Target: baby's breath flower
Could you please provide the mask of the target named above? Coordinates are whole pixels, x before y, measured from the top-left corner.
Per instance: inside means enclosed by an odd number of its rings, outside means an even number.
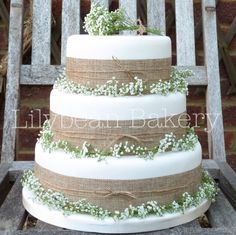
[[[209,175],[206,171],[203,171],[202,181],[198,189],[195,193],[191,194],[184,192],[180,198],[176,201],[171,202],[165,205],[159,205],[157,201],[149,201],[140,205],[136,206],[130,205],[122,211],[109,211],[102,208],[98,206],[92,204],[86,200],[82,199],[78,201],[72,201],[66,197],[63,193],[59,192],[49,189],[45,189],[31,170],[25,170],[21,180],[22,185],[32,192],[33,198],[37,202],[47,206],[51,209],[54,209],[62,212],[66,216],[73,214],[84,214],[93,216],[99,219],[105,219],[109,217],[114,219],[115,221],[119,220],[123,220],[134,217],[140,218],[144,218],[150,215],[154,215],[158,217],[163,216],[166,214],[173,213],[183,212],[187,209],[192,207],[196,207],[200,204],[205,200],[214,201],[218,191],[213,179]]]
[[[118,9],[114,11],[109,12],[109,10],[98,3],[92,3],[91,6],[90,12],[86,15],[83,28],[85,29],[85,32],[87,32],[91,35],[110,35],[118,33],[120,31],[128,30],[131,31],[137,31],[140,27],[130,19],[127,15],[123,9]],[[161,34],[160,30],[147,28],[146,31],[153,34],[161,35]]]
[[[98,160],[102,160],[105,158],[110,156],[119,158],[119,157],[127,155],[134,155],[141,158],[148,159],[152,159],[160,153],[171,151],[186,151],[193,150],[198,141],[198,137],[194,132],[193,128],[187,128],[186,134],[183,135],[182,138],[177,139],[174,133],[166,134],[164,138],[159,141],[156,146],[152,148],[148,148],[144,146],[134,144],[130,144],[128,141],[117,143],[110,147],[110,150],[105,151],[98,149],[85,141],[81,147],[72,145],[68,142],[63,140],[59,140],[55,141],[53,138],[53,134],[51,130],[49,121],[45,121],[42,131],[40,133],[40,137],[38,140],[41,144],[44,150],[50,152],[57,150],[62,150],[67,153],[68,153],[74,158],[97,158]]]
[[[180,71],[173,69],[171,73],[171,79],[168,81],[164,81],[160,80],[156,83],[150,85],[146,85],[143,80],[135,76],[133,80],[126,84],[125,83],[121,83],[114,77],[110,80],[108,80],[105,84],[101,85],[96,85],[94,88],[90,86],[89,81],[87,84],[83,85],[74,82],[67,79],[65,73],[60,76],[54,83],[54,89],[56,89],[67,93],[88,95],[89,96],[93,95],[96,96],[103,96],[101,95],[117,97],[122,96],[140,96],[144,94],[154,94],[167,95],[171,93],[179,92],[184,94],[188,94],[188,85],[186,79],[187,77],[192,76],[192,72],[190,70]]]

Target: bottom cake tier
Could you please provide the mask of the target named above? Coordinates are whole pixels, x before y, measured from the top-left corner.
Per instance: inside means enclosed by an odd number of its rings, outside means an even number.
[[[201,184],[196,192],[191,194],[185,191],[179,199],[160,206],[157,201],[149,201],[136,206],[130,206],[122,211],[116,211],[112,212],[93,204],[85,200],[73,201],[69,199],[60,192],[49,189],[45,189],[31,170],[25,172],[22,179],[23,186],[23,204],[25,208],[30,214],[47,223],[64,228],[89,232],[114,233],[131,233],[151,231],[169,228],[192,221],[203,214],[209,207],[212,201],[214,201],[217,191],[214,181],[205,170],[203,171]]]
[[[64,228],[83,231],[89,232],[110,233],[133,233],[151,231],[159,230],[168,228],[172,227],[189,222],[197,218],[207,211],[210,205],[210,200],[204,199],[199,205],[190,207],[183,212],[167,213],[162,216],[151,215],[144,218],[129,218],[125,220],[115,220],[112,218],[98,219],[95,217],[88,215],[79,214],[65,215],[60,211],[55,209],[51,209],[47,206],[35,201],[31,191],[24,187],[23,192],[23,204],[26,209],[30,214],[47,223],[58,226]]]

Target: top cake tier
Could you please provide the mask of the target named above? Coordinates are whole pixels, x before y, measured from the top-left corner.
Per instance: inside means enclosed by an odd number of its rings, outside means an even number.
[[[87,59],[108,60],[112,60],[114,56],[120,60],[139,60],[158,59],[171,58],[171,41],[169,37],[165,36],[113,36],[102,36],[80,35],[73,35],[69,37],[67,44],[67,52],[66,56],[70,58]]]
[[[148,84],[153,84],[160,80],[169,80],[170,76],[171,60],[171,41],[169,37],[163,36],[101,36],[79,35],[74,35],[68,38],[67,47],[66,74],[68,79],[80,84],[85,84],[89,83],[91,86],[102,85],[108,81],[115,77],[120,83],[128,83],[135,77],[142,79]]]

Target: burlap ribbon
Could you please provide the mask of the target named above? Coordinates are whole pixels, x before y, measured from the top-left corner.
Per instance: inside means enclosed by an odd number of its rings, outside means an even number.
[[[121,142],[127,141],[131,144],[136,144],[152,148],[159,144],[160,139],[164,138],[166,133],[174,133],[177,137],[181,137],[186,132],[185,128],[187,124],[185,116],[185,113],[180,114],[167,117],[153,119],[133,120],[98,120],[74,118],[57,114],[51,111],[50,114],[50,125],[54,136],[54,140],[65,140],[75,146],[82,146],[85,141],[97,148],[104,150],[109,150],[110,147]]]
[[[124,83],[126,84],[132,81],[135,76],[143,80],[146,84],[150,85],[157,82],[161,79],[162,80],[170,80],[171,58],[158,59],[136,60],[120,60],[114,57],[112,60],[81,59],[75,58],[67,57],[66,66],[66,73],[67,79],[83,85],[89,83],[91,87],[95,87],[97,85],[103,85],[114,76],[120,83]],[[139,49],[142,50],[142,48]]]
[[[126,209],[131,204],[135,206],[151,200],[155,200],[160,204],[165,204],[177,199],[185,192],[194,193],[200,184],[202,172],[200,166],[196,168],[186,172],[178,174],[154,178],[131,180],[121,180],[99,179],[92,179],[71,177],[52,172],[36,164],[35,167],[35,174],[39,179],[42,185],[46,188],[55,190],[61,192],[70,199],[75,201],[81,199],[85,199],[89,202],[111,211]]]

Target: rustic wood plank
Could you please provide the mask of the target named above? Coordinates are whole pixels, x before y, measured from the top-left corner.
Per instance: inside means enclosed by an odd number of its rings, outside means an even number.
[[[217,196],[216,202],[212,204],[207,213],[207,216],[212,227],[236,227],[236,213],[234,209],[222,192],[220,190]]]
[[[220,187],[228,199],[235,209],[236,209],[236,174],[232,168],[230,167],[228,163],[222,162],[218,162],[218,165],[220,169],[219,184]]]
[[[218,161],[226,161],[225,152],[224,136],[222,116],[222,111],[220,85],[219,68],[218,61],[218,53],[217,36],[216,23],[215,0],[206,0],[202,2],[203,27],[204,49],[205,62],[208,76],[207,99],[207,113],[210,114],[207,125],[209,131],[208,138],[209,153],[210,157]],[[211,124],[214,123],[214,126]]]
[[[57,65],[52,65],[36,66],[26,65],[22,65],[21,74],[21,84],[26,85],[53,85],[56,79],[62,71],[64,67],[65,66]]]
[[[227,45],[229,45],[236,33],[236,16],[235,16],[233,21],[230,26],[229,30],[225,36],[225,40]]]
[[[109,0],[91,0],[91,2],[99,3],[101,5],[107,8],[109,8]]]
[[[23,209],[22,198],[22,188],[20,180],[21,179],[21,175],[19,175],[19,176],[14,184],[11,189],[8,195],[0,209],[0,230],[4,230],[15,231],[21,228],[25,219],[26,212],[24,208]]]
[[[185,229],[188,228],[193,228],[198,229],[196,228],[201,228],[201,227],[197,219],[194,220],[185,224],[177,226],[180,227],[178,228],[183,230]]]
[[[127,14],[128,17],[135,23],[136,23],[137,17],[137,1],[135,0],[128,0],[130,1],[124,0],[119,0],[119,7],[124,9]],[[136,32],[124,31],[125,32],[121,32],[121,34],[136,34]]]
[[[21,72],[21,78],[20,83],[23,85],[52,85],[64,67],[63,65],[46,65],[40,66],[22,65]],[[194,75],[191,77],[187,79],[189,85],[207,85],[207,76],[205,66],[172,66],[175,68],[179,70],[183,70],[188,69],[193,71]]]
[[[187,79],[188,84],[191,85],[207,85],[207,75],[206,70],[204,66],[172,66],[178,70],[185,70],[187,69],[192,71],[194,75],[188,78]]]
[[[229,31],[225,34],[224,38],[226,46],[228,47],[234,36],[236,32],[236,17],[235,17],[231,25],[230,26]],[[219,54],[219,61],[221,61],[222,57],[222,56],[223,55]]]
[[[11,165],[9,169],[9,175],[10,181],[15,181],[19,174],[23,172],[22,171],[30,169],[33,169],[35,162],[33,161],[14,161]]]
[[[139,235],[181,235],[190,235],[188,234],[195,235],[232,235],[236,234],[236,228],[190,228],[178,229],[178,226],[177,228],[164,230],[151,232],[143,233],[139,233]],[[75,231],[71,230],[57,231],[53,231],[49,230],[51,231],[34,231],[33,235],[95,235],[98,233],[94,233]],[[17,231],[13,234],[15,235],[32,235],[32,234],[31,230],[25,231]],[[6,235],[6,233],[0,231],[0,235]]]
[[[233,61],[229,53],[228,46],[226,42],[225,41],[223,32],[221,31],[219,23],[217,22],[218,43],[218,47],[219,53],[221,56],[223,60],[226,71],[228,75],[229,80],[231,85],[231,89],[235,91],[236,89],[236,69],[234,65]]]
[[[67,40],[69,36],[75,34],[79,34],[80,32],[80,0],[66,0],[68,1],[63,1],[62,10],[62,28],[61,47],[61,63],[64,64],[65,64],[66,56],[66,46]]]
[[[32,37],[32,65],[43,64],[50,64],[51,50],[51,0],[34,0],[33,3],[33,16]]]
[[[196,61],[195,54],[195,47],[194,26],[193,5],[193,0],[186,1],[180,0],[176,0],[175,2],[175,6],[176,12],[175,10],[176,20],[176,41],[177,49],[176,47],[177,57],[177,65],[195,65]]]
[[[203,159],[202,164],[203,168],[208,171],[211,175],[211,177],[215,179],[219,179],[220,174],[220,170],[219,167],[215,161],[211,159]]]
[[[0,165],[0,207],[5,198],[7,194],[10,187],[9,180],[9,172],[10,164],[5,163],[1,164]]]
[[[5,103],[4,119],[3,138],[2,145],[1,162],[13,162],[15,155],[16,127],[15,129],[17,119],[15,113],[18,107],[19,97],[20,71],[21,67],[22,47],[23,23],[23,0],[11,0],[10,20],[9,35],[8,58],[8,67],[6,88]]]
[[[152,28],[156,28],[161,30],[165,36],[166,33],[166,29],[165,14],[165,0],[160,0],[158,1],[154,0],[147,0],[147,23],[148,27]]]
[[[46,223],[42,221],[38,220],[34,228],[31,229],[33,234],[33,231],[37,230],[38,231],[51,231],[49,230],[54,231],[60,231],[65,229]]]

